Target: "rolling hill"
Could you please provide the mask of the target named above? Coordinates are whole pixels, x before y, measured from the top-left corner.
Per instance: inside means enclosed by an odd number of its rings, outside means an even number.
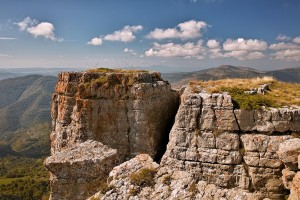
[[[191,72],[169,73],[162,73],[162,77],[167,80],[175,87],[179,87],[187,83],[192,80],[204,80],[202,81],[230,78],[249,78],[253,77],[272,76],[278,80],[287,82],[300,83],[300,68],[292,68],[270,71],[261,71],[251,68],[231,66],[229,65],[223,65],[218,67],[202,70]]]
[[[0,154],[6,154],[19,155],[31,157],[37,157],[47,155],[49,154],[49,134],[51,126],[51,118],[50,114],[51,108],[51,98],[57,79],[57,78],[50,76],[31,75],[27,76],[1,80],[0,83]]]

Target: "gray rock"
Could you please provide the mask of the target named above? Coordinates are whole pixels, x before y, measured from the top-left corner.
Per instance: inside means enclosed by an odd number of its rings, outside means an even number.
[[[294,138],[289,140],[288,140],[280,144],[279,149],[277,152],[277,153],[279,157],[287,168],[288,168],[295,171],[298,170],[298,157],[300,154],[300,139],[298,138]]]
[[[51,172],[51,195],[50,199],[56,200],[65,199],[83,199],[97,192],[95,185],[99,185],[105,176],[111,171],[113,167],[119,163],[119,159],[117,155],[117,150],[108,147],[98,142],[89,140],[74,146],[74,147],[57,153],[47,158],[44,163],[45,167]]]

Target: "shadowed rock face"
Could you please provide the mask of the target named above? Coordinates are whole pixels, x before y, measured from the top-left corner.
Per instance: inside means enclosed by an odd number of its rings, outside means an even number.
[[[52,156],[46,160],[45,165],[52,174],[51,182],[52,192],[51,199],[82,199],[92,194],[104,177],[108,175],[108,170],[120,163],[130,159],[141,153],[147,153],[154,159],[161,150],[162,143],[169,133],[168,127],[172,124],[178,107],[179,97],[178,93],[172,90],[169,84],[162,80],[159,73],[133,72],[112,73],[78,72],[68,73],[59,73],[59,78],[53,98],[52,111],[52,117],[51,150]],[[111,160],[111,162],[103,163],[107,169],[100,171],[98,177],[96,175],[88,176],[85,174],[95,174],[94,170],[98,168],[102,162],[102,158],[97,160],[97,156],[101,158],[104,156],[96,153],[94,156],[97,161],[90,165],[88,159],[81,160],[78,156],[78,148],[83,156],[92,150],[90,148],[85,150],[78,146],[88,140],[99,142],[115,151],[114,156],[106,155],[105,159]],[[94,187],[87,192],[79,193],[77,189],[71,190],[71,187],[77,188],[79,187],[86,188],[89,181],[94,181]],[[69,161],[75,153],[78,159],[74,161]],[[84,174],[79,171],[87,170]],[[59,190],[64,191],[58,195]],[[86,165],[91,166],[89,170]],[[71,175],[67,175],[70,171]]]
[[[291,149],[283,145],[297,142],[293,137],[300,134],[300,109],[291,109],[287,108],[255,110],[234,110],[230,96],[225,93],[221,94],[194,93],[187,86],[181,96],[181,101],[173,127],[170,133],[167,149],[159,166],[153,167],[156,171],[153,185],[144,187],[137,186],[130,179],[130,174],[156,164],[150,160],[137,162],[141,158],[137,157],[113,169],[110,174],[108,179],[109,185],[115,188],[101,195],[101,191],[92,197],[99,199],[200,199],[204,200],[209,199],[257,199],[261,200],[266,198],[273,199],[284,199],[291,187],[294,195],[299,194],[299,176],[295,176],[296,172],[289,172],[285,166],[292,161],[296,165],[298,147],[296,143]],[[281,156],[285,151],[289,151],[291,157],[285,158]]]

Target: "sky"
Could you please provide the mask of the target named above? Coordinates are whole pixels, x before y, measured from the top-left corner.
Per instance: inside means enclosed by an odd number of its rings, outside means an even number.
[[[300,0],[294,0],[50,0],[0,0],[0,68],[23,68],[27,67],[72,68],[113,67],[113,68],[158,66],[181,71],[191,71],[226,65],[250,67],[262,70],[270,70],[293,67],[300,67]]]

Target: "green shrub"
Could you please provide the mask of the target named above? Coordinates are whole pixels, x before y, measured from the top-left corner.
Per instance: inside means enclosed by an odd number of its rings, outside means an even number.
[[[274,101],[270,98],[267,96],[259,94],[253,95],[244,93],[244,90],[237,87],[231,87],[233,88],[227,87],[222,87],[221,90],[223,92],[229,92],[230,96],[231,95],[235,108],[246,109],[261,109],[262,106],[271,107],[278,107],[278,106],[275,101]]]

